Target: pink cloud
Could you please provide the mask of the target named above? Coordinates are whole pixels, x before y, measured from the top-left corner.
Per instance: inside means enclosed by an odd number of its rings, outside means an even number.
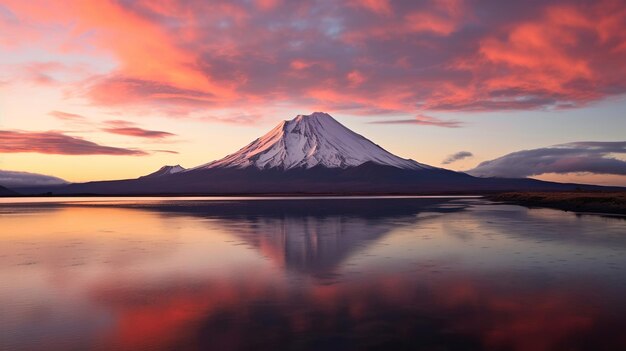
[[[81,115],[72,113],[69,113],[61,111],[52,111],[48,114],[56,118],[61,120],[72,121],[84,121],[85,117]]]
[[[258,8],[265,11],[273,9],[277,6],[278,6],[281,1],[282,0],[255,0],[255,2]]]
[[[388,15],[392,14],[392,9],[389,0],[357,0],[352,2],[355,5],[360,6],[378,14]]]
[[[102,130],[109,133],[121,135],[138,137],[156,139],[162,139],[176,135],[168,132],[160,131],[148,130],[136,127],[116,127],[114,128],[103,128]]]
[[[423,111],[490,111],[577,107],[626,93],[626,10],[620,1],[611,0],[570,2],[563,0],[552,0],[530,6],[520,3],[496,1],[473,2],[457,0],[395,1],[361,1],[321,3],[274,1],[182,1],[86,2],[69,0],[63,6],[48,2],[7,0],[4,5],[12,15],[1,26],[8,28],[14,37],[59,54],[91,52],[112,59],[116,67],[105,74],[98,72],[78,84],[73,92],[98,106],[120,106],[155,110],[168,115],[176,111],[186,111],[182,115],[199,114],[211,109],[237,109],[246,115],[260,106],[294,106],[307,111],[324,107],[363,115],[378,111],[413,114]],[[39,67],[37,79],[42,82],[55,80],[51,70]],[[48,28],[63,28],[47,36]]]
[[[133,156],[141,156],[148,155],[146,151],[101,145],[81,138],[69,136],[57,131],[37,132],[15,131],[6,131],[0,131],[0,139],[3,141],[0,145],[0,153],[36,153],[49,154],[72,155],[110,155]]]
[[[357,70],[352,70],[354,71],[350,71],[347,75],[347,80],[349,81],[350,85],[359,85],[363,83],[367,79],[364,74]]]
[[[456,29],[456,23],[455,19],[437,16],[430,13],[417,11],[406,16],[406,30],[414,32],[430,32],[441,35],[449,35]]]
[[[169,132],[154,130],[150,130],[137,127],[133,122],[122,120],[110,120],[103,123],[107,126],[101,129],[108,133],[129,136],[153,139],[162,139],[171,137],[176,135]]]
[[[370,123],[377,124],[408,124],[421,125],[442,127],[449,128],[457,128],[462,126],[461,122],[454,120],[444,120],[434,117],[423,115],[419,115],[412,119],[390,120],[384,120],[372,122]]]

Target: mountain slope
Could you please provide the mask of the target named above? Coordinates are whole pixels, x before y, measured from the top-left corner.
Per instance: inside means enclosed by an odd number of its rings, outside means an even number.
[[[609,189],[605,187],[547,182],[531,179],[478,178],[465,174],[442,169],[422,170],[411,170],[367,162],[359,166],[346,168],[317,166],[310,168],[295,168],[284,170],[276,168],[260,169],[255,167],[239,168],[215,168],[185,172],[159,177],[147,177],[126,180],[93,182],[71,185],[50,190],[55,194],[109,194],[118,195],[133,194],[137,195],[162,194],[210,195],[297,194],[331,194],[342,195],[361,194],[366,195],[407,194],[453,194],[535,190],[540,191],[573,190],[578,188],[586,190]]]
[[[300,115],[291,120],[282,122],[269,132],[233,154],[229,155],[222,159],[195,168],[192,170],[219,168],[238,168],[255,167],[259,169],[266,169],[275,168],[284,170],[302,167],[307,169],[317,166],[323,166],[329,168],[344,168],[357,166],[367,162],[396,167],[403,169],[432,169],[433,167],[419,163],[415,161],[401,158],[392,154],[360,135],[347,128],[326,113],[316,112],[310,115]]]
[[[167,165],[162,167],[158,170],[142,177],[140,178],[151,177],[159,177],[173,174],[185,171],[185,170],[186,169],[179,165],[169,166],[171,165]]]
[[[14,196],[19,195],[18,193],[14,191],[3,186],[0,186],[0,197],[3,196]]]

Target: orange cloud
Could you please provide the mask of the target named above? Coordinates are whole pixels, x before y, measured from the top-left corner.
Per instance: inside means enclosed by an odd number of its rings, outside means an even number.
[[[392,13],[392,9],[389,0],[358,0],[353,2],[355,5],[360,6],[378,14],[389,15]]]
[[[325,107],[359,113],[401,112],[414,114],[429,110],[497,110],[576,107],[626,93],[626,11],[619,0],[568,2],[559,0],[534,6],[491,1],[475,3],[458,0],[402,1],[395,2],[366,0],[327,4],[274,1],[142,1],[128,2],[67,0],[62,6],[48,2],[7,0],[0,26],[20,40],[11,40],[10,47],[30,44],[60,56],[89,55],[100,59],[86,79],[74,80],[71,93],[96,105],[134,107],[170,115],[188,115],[212,109],[239,109],[246,115],[259,106],[292,106],[307,110]],[[57,82],[58,68],[40,66],[23,75],[44,83]]]
[[[565,107],[569,104],[580,105],[602,98],[610,90],[618,88],[621,84],[614,79],[626,73],[624,65],[610,65],[610,69],[603,65],[619,59],[610,48],[616,44],[622,35],[620,30],[612,34],[597,28],[588,19],[588,13],[595,13],[600,20],[615,17],[607,12],[610,8],[605,5],[611,1],[585,7],[561,6],[548,7],[538,19],[517,23],[502,33],[485,37],[480,41],[478,54],[474,58],[474,62],[458,69],[470,71],[478,78],[463,92],[458,89],[453,94],[440,98],[431,98],[426,106],[447,109],[472,107],[488,109],[542,106],[562,103]],[[620,18],[626,20],[626,12],[618,11]],[[589,40],[588,36],[596,39]]]
[[[174,89],[199,91],[212,95],[232,95],[231,89],[223,84],[216,84],[212,79],[197,68],[197,56],[193,49],[183,48],[176,35],[160,24],[131,11],[119,4],[107,1],[86,2],[69,0],[66,6],[36,1],[26,3],[17,1],[9,1],[8,6],[16,12],[30,20],[48,23],[74,21],[72,32],[77,36],[82,36],[89,32],[93,39],[89,42],[102,50],[112,53],[119,63],[119,68],[105,79],[115,79],[117,89],[129,90],[133,87],[123,87],[129,81],[118,77],[128,77],[132,84],[137,81],[158,82],[159,85],[172,87]]]

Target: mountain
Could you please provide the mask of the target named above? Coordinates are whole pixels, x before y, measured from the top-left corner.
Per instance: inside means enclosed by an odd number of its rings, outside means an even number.
[[[316,112],[310,115],[299,115],[294,119],[281,122],[269,132],[233,154],[229,155],[222,159],[194,168],[196,170],[219,168],[241,168],[254,167],[260,169],[278,169],[287,170],[295,168],[303,168],[307,169],[318,166],[330,168],[345,168],[358,166],[367,162],[405,169],[433,169],[433,167],[419,163],[413,160],[404,159],[394,155],[362,136],[345,127],[329,115],[321,112]]]
[[[326,113],[317,112],[310,115],[299,115],[291,120],[281,122],[272,130],[236,152],[221,159],[188,169],[178,166],[165,166],[155,172],[136,179],[77,183],[45,190],[55,194],[113,194],[117,195],[136,194],[242,195],[267,194],[412,194],[471,193],[536,190],[549,191],[583,189],[608,189],[604,187],[548,182],[531,179],[479,178],[463,173],[430,166],[394,155],[362,136],[348,129]]]
[[[169,166],[171,165],[166,165],[154,172],[140,178],[149,178],[165,176],[185,171],[185,170],[186,169],[179,165]]]
[[[3,186],[0,186],[0,197],[5,196],[14,196],[19,195],[18,193]]]

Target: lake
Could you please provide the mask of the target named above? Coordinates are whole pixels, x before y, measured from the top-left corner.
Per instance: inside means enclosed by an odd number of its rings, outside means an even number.
[[[626,350],[626,219],[498,204],[474,197],[430,197],[364,198],[33,198],[0,200],[0,350],[533,350]]]

